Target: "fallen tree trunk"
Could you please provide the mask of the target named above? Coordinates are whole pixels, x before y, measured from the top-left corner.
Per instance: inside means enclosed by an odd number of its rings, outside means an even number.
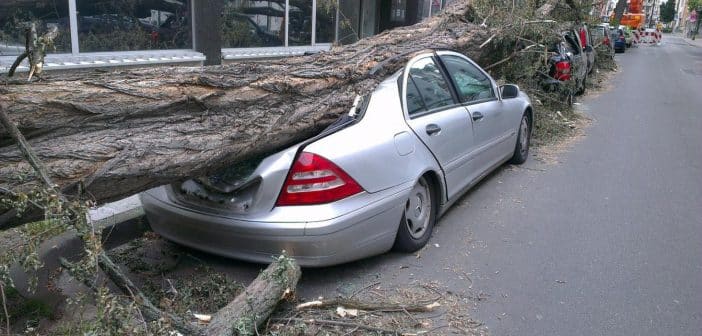
[[[268,319],[280,300],[293,294],[301,274],[300,268],[294,260],[282,255],[270,265],[240,294],[232,301],[214,315],[206,330],[207,336],[254,335],[258,335],[262,324]]]
[[[451,48],[475,58],[481,57],[480,45],[492,34],[489,29],[472,24],[467,18],[472,12],[469,0],[455,2],[438,15],[413,26],[398,28],[328,52],[276,61],[239,63],[212,67],[168,67],[122,70],[111,72],[82,72],[31,83],[5,80],[0,87],[0,103],[49,169],[50,174],[62,191],[72,193],[82,185],[95,200],[102,201],[118,198],[182,178],[207,174],[237,162],[273,152],[309,137],[318,132],[348,110],[356,95],[368,93],[383,79],[400,68],[414,53],[429,48]],[[5,129],[0,128],[0,186],[10,189],[25,189],[33,185],[31,168],[22,159]]]

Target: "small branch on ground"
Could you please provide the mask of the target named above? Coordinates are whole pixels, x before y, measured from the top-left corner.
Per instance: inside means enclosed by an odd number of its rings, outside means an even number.
[[[435,300],[430,303],[406,304],[391,302],[384,302],[380,301],[372,302],[366,302],[357,300],[337,298],[339,299],[320,300],[303,303],[296,306],[296,310],[317,309],[340,306],[346,308],[365,310],[386,311],[396,311],[419,312],[430,312],[441,305]]]
[[[5,283],[4,281],[0,281],[0,294],[2,302],[2,304],[4,312],[4,316],[6,323],[6,332],[8,336],[12,335],[11,334],[10,318],[7,307],[7,299],[5,293]]]

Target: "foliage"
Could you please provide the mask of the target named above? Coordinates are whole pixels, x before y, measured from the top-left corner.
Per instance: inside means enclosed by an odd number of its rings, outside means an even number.
[[[560,2],[548,18],[535,17],[536,9],[543,5],[543,1],[533,0],[525,0],[513,6],[512,1],[475,0],[474,4],[476,17],[474,22],[479,24],[483,23],[497,31],[493,39],[483,47],[483,56],[476,61],[490,72],[499,83],[515,83],[532,98],[535,107],[534,144],[553,142],[574,131],[573,121],[579,117],[568,103],[568,96],[577,90],[575,80],[566,81],[559,90],[545,92],[541,83],[548,75],[550,66],[547,61],[550,54],[550,46],[561,40],[560,33],[576,21],[593,24],[599,23],[599,18],[591,18],[586,15],[592,5],[592,1],[568,1]],[[605,69],[611,70],[616,66],[614,62],[608,62]],[[505,7],[510,10],[498,10]]]
[[[702,0],[688,0],[687,6],[688,4],[688,10],[691,11],[702,8]]]
[[[12,52],[11,54],[18,54],[24,51],[25,39],[25,29],[29,27],[31,23],[36,23],[38,28],[43,31],[51,25],[57,26],[59,31],[58,36],[54,41],[54,48],[49,48],[48,52],[70,52],[70,32],[68,28],[56,22],[58,20],[43,20],[37,17],[30,11],[24,10],[20,8],[15,8],[0,18],[0,43],[20,47],[17,53]]]
[[[40,319],[51,317],[54,313],[52,307],[42,301],[35,299],[27,299],[21,296],[17,290],[12,287],[3,287],[6,302],[5,303],[8,310],[8,316],[5,316],[4,311],[0,316],[0,330],[3,330],[2,326],[6,325],[6,319],[9,318],[10,325],[22,322],[24,323],[25,330],[30,330],[36,327]]]
[[[29,207],[38,207],[43,209],[43,219],[38,221],[25,224],[8,232],[2,232],[5,253],[0,256],[0,281],[9,286],[14,286],[9,276],[9,269],[12,264],[17,263],[23,266],[26,271],[31,273],[42,267],[38,254],[38,248],[41,243],[63,232],[69,228],[69,222],[72,215],[71,210],[64,205],[53,191],[41,188],[25,193],[17,193],[2,189],[3,195],[0,199],[0,208],[13,208],[17,210],[17,216],[21,216]],[[34,290],[36,285],[36,277],[29,277],[29,289]]]
[[[676,12],[675,7],[676,9],[676,4],[675,0],[668,0],[668,1],[660,5],[660,20],[664,23],[668,23],[674,20],[675,14]]]

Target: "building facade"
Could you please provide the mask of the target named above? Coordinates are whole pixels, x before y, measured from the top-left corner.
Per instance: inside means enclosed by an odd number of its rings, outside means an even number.
[[[49,28],[56,27],[59,33],[46,58],[44,69],[72,69],[77,68],[181,63],[188,64],[216,64],[243,59],[292,56],[329,49],[333,43],[349,43],[394,27],[413,24],[440,11],[450,0],[150,0],[1,0],[0,5],[0,73],[6,72],[14,61],[25,49],[25,31],[30,22],[36,22],[40,34]],[[27,70],[26,61],[17,70]]]

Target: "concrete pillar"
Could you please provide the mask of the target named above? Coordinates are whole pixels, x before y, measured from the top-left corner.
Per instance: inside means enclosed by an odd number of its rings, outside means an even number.
[[[224,0],[192,0],[193,46],[194,50],[203,53],[206,58],[203,65],[216,65],[221,64],[221,49],[222,43],[221,24]]]

